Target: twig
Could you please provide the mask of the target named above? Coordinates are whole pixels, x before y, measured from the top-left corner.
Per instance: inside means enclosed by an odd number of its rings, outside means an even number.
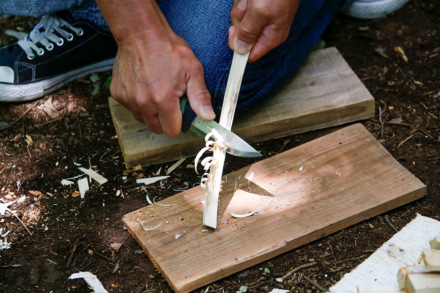
[[[346,259],[339,261],[338,261],[335,263],[340,263],[348,261],[356,260],[367,257],[367,255],[360,255],[362,256],[352,258]]]
[[[15,124],[22,118],[31,110],[33,109],[38,102],[40,102],[40,100],[37,101],[30,107],[18,118],[14,121],[10,123],[10,127],[11,126]]]
[[[318,263],[316,262],[312,262],[310,263],[304,264],[293,269],[289,271],[281,277],[276,279],[276,281],[282,283],[284,280],[285,279],[294,273],[305,268],[311,267],[316,265]]]
[[[399,148],[413,137],[415,135],[411,135],[405,139],[398,144],[397,148]]]
[[[380,132],[381,138],[383,138],[384,130],[384,122],[382,118],[382,107],[379,106],[379,121],[381,126],[381,130]]]
[[[385,215],[385,220],[390,227],[396,232],[400,231],[393,225],[388,216],[389,215]]]
[[[66,268],[70,268],[69,267],[73,258],[75,252],[78,247],[82,242],[80,242],[77,240],[74,244],[74,246],[68,260],[66,264]]]
[[[419,131],[423,133],[432,139],[434,139],[434,137],[426,131],[422,129],[418,128],[420,129],[416,129]]]
[[[109,262],[113,263],[113,260],[109,258],[102,254],[95,251],[93,251],[93,254],[98,256]]]
[[[411,129],[412,125],[406,123],[394,122],[384,122],[387,124],[397,125],[409,127],[410,127]]]
[[[317,288],[321,291],[323,292],[327,292],[327,290],[318,284],[314,281],[312,280],[308,277],[304,275],[304,277],[303,275],[304,279],[311,283],[311,284]]]
[[[10,265],[6,265],[0,267],[2,268],[12,268],[23,267],[23,265],[21,264],[14,264]]]
[[[8,211],[17,218],[17,219],[23,226],[28,232],[32,237],[32,233],[30,231],[24,224],[16,214],[16,212],[11,210],[8,208],[5,209]]]
[[[38,124],[34,125],[37,127],[45,126],[45,125],[55,122],[59,120],[61,120],[65,117],[64,116],[63,114],[62,116],[60,116],[54,119]]]

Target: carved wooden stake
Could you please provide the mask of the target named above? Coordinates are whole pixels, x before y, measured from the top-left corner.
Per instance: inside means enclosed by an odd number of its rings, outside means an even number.
[[[248,59],[250,53],[243,55],[234,52],[233,58],[226,88],[219,124],[224,127],[230,130],[232,126],[237,102],[243,76]],[[208,178],[203,220],[203,224],[211,228],[216,229],[217,225],[217,215],[219,195],[221,186],[221,182],[226,153],[224,149],[213,154],[216,163],[212,164]]]

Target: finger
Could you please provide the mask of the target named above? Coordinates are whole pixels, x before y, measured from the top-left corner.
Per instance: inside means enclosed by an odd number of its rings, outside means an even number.
[[[278,31],[274,30],[273,26],[270,25],[265,28],[255,44],[253,45],[251,53],[249,57],[249,62],[255,62],[270,51],[278,46],[286,40],[289,31]]]
[[[180,109],[179,98],[176,97],[169,101],[166,108],[160,110],[157,117],[163,131],[167,136],[172,137],[179,135],[181,132],[182,119],[182,115]]]
[[[242,0],[240,1],[233,1],[237,3],[235,3],[231,10],[231,21],[233,25],[238,26],[242,20],[246,13],[247,5],[247,0]]]
[[[233,49],[234,51],[234,41],[237,29],[238,28],[234,25],[231,25],[229,29],[228,45],[232,51]]]
[[[141,117],[142,121],[140,121],[148,126],[148,127],[153,133],[160,134],[164,133],[164,131],[161,124],[159,120],[159,116],[157,114],[155,115],[139,112],[142,118]]]

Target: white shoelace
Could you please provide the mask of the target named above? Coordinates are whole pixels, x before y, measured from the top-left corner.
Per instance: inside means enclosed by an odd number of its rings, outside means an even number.
[[[67,28],[74,32],[77,36],[81,36],[84,32],[81,28],[77,28],[73,26],[64,19],[51,15],[44,15],[42,18],[40,23],[34,27],[34,29],[28,34],[11,30],[5,30],[7,35],[15,37],[19,39],[18,44],[25,52],[29,60],[35,59],[35,53],[40,56],[44,54],[45,50],[37,46],[37,42],[44,46],[46,50],[50,51],[54,48],[54,44],[61,47],[64,43],[64,39],[71,42],[75,36],[71,33],[62,28]]]

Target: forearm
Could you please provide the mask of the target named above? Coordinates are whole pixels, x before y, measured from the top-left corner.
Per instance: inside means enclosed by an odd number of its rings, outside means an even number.
[[[113,69],[113,76],[110,88],[111,95],[120,103],[132,112],[136,119],[148,125],[154,133],[165,133],[170,136],[178,135],[181,130],[182,115],[180,109],[180,98],[186,93],[191,106],[196,113],[204,119],[211,120],[215,117],[211,104],[211,98],[204,81],[203,68],[187,43],[172,30],[158,6],[155,0],[96,0],[104,17],[105,17],[118,45],[118,51]]]
[[[120,44],[137,39],[142,35],[152,40],[154,40],[168,36],[171,30],[165,18],[159,8],[155,0],[126,0],[122,1],[116,0],[96,0],[96,1],[112,32],[117,43]]]

